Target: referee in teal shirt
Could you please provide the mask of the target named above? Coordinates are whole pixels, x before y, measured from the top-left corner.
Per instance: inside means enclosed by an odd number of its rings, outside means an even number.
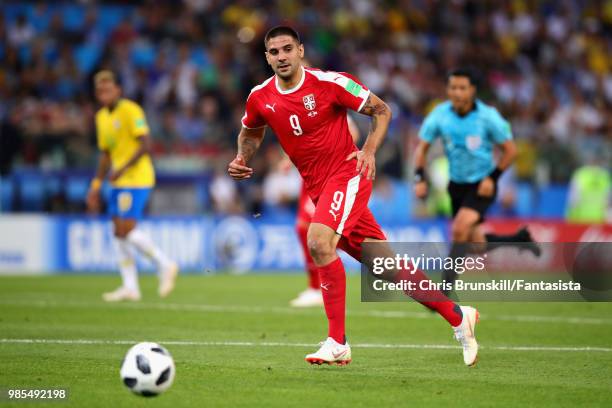
[[[503,245],[517,246],[529,250],[539,257],[539,246],[534,243],[528,230],[524,226],[512,235],[484,234],[480,226],[489,207],[494,203],[497,191],[497,182],[502,173],[511,165],[516,156],[516,148],[509,123],[500,114],[497,109],[482,102],[476,96],[477,90],[475,74],[470,69],[456,69],[447,76],[447,90],[448,100],[435,107],[425,119],[419,133],[419,144],[415,153],[415,195],[419,198],[426,198],[428,187],[425,169],[428,149],[439,138],[442,142],[449,161],[450,177],[448,188],[452,203],[453,220],[451,230],[453,243],[449,257],[461,257],[466,255],[468,243],[478,243],[487,245],[471,246],[474,252],[493,249]],[[454,282],[456,275],[454,270],[445,270],[443,278],[450,283]],[[501,156],[497,162],[494,159],[494,150],[497,146],[501,151]]]

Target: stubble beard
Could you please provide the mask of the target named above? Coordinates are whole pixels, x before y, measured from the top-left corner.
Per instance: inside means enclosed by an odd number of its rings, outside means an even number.
[[[284,73],[281,73],[280,69],[278,67],[275,73],[281,79],[285,81],[289,81],[290,80],[295,76],[296,70],[293,66],[290,66],[290,70]]]

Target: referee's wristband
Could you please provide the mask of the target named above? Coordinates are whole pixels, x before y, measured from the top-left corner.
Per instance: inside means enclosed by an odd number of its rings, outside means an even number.
[[[496,167],[489,175],[490,178],[494,180],[493,181],[497,182],[499,178],[503,172],[499,167]]]
[[[424,181],[426,181],[425,172],[424,168],[420,167],[415,170],[414,178],[414,182],[417,183]]]

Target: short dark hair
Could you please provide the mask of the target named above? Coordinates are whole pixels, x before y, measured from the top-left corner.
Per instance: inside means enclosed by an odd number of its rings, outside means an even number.
[[[297,31],[291,27],[287,26],[281,26],[276,26],[267,31],[264,38],[264,44],[267,49],[267,44],[270,39],[276,37],[283,35],[287,35],[291,37],[296,40],[298,44],[301,44],[301,40],[299,35]]]
[[[451,77],[455,76],[456,77],[465,77],[469,79],[470,84],[478,88],[479,82],[479,78],[478,74],[474,68],[468,67],[459,67],[461,68],[456,68],[448,72],[447,77],[447,83]]]
[[[120,81],[119,81],[117,76],[113,71],[109,70],[101,70],[94,75],[94,84],[97,85],[102,82],[109,81],[113,82],[116,85],[120,86]]]

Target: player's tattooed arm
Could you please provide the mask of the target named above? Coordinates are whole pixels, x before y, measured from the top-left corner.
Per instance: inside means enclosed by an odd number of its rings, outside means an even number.
[[[387,114],[391,115],[391,111],[387,104],[374,94],[370,93],[366,102],[360,111],[360,113],[370,116],[382,115]]]
[[[109,151],[103,150],[100,154],[98,165],[95,178],[102,181],[106,178],[110,170],[112,165],[111,158]]]
[[[251,177],[253,173],[253,169],[247,166],[247,162],[251,159],[258,149],[264,139],[265,127],[254,129],[250,129],[243,127],[238,137],[238,152],[236,156],[228,166],[228,174],[233,178],[238,180],[247,179]]]
[[[264,138],[265,127],[253,129],[250,129],[243,127],[240,132],[238,139],[238,154],[242,156],[247,163],[254,155],[259,148]]]
[[[86,203],[88,211],[94,214],[99,212],[101,208],[101,190],[102,184],[108,173],[111,168],[111,159],[109,151],[102,150],[100,155],[96,175],[92,181],[86,197]]]
[[[392,117],[391,109],[385,102],[373,93],[370,94],[366,102],[359,112],[372,118],[370,130],[361,151],[352,153],[346,160],[357,159],[357,170],[361,175],[365,175],[369,179],[375,179],[375,154],[385,137]]]
[[[138,138],[139,143],[139,147],[125,164],[120,168],[115,171],[111,172],[109,176],[109,181],[115,181],[124,174],[126,170],[135,165],[140,159],[144,155],[150,153],[151,149],[151,137],[148,135],[143,135]]]
[[[363,150],[370,149],[376,152],[376,151],[384,139],[392,116],[391,110],[387,104],[374,93],[371,92],[366,102],[360,111],[360,113],[370,116],[372,119],[370,129],[366,140],[363,147]]]

